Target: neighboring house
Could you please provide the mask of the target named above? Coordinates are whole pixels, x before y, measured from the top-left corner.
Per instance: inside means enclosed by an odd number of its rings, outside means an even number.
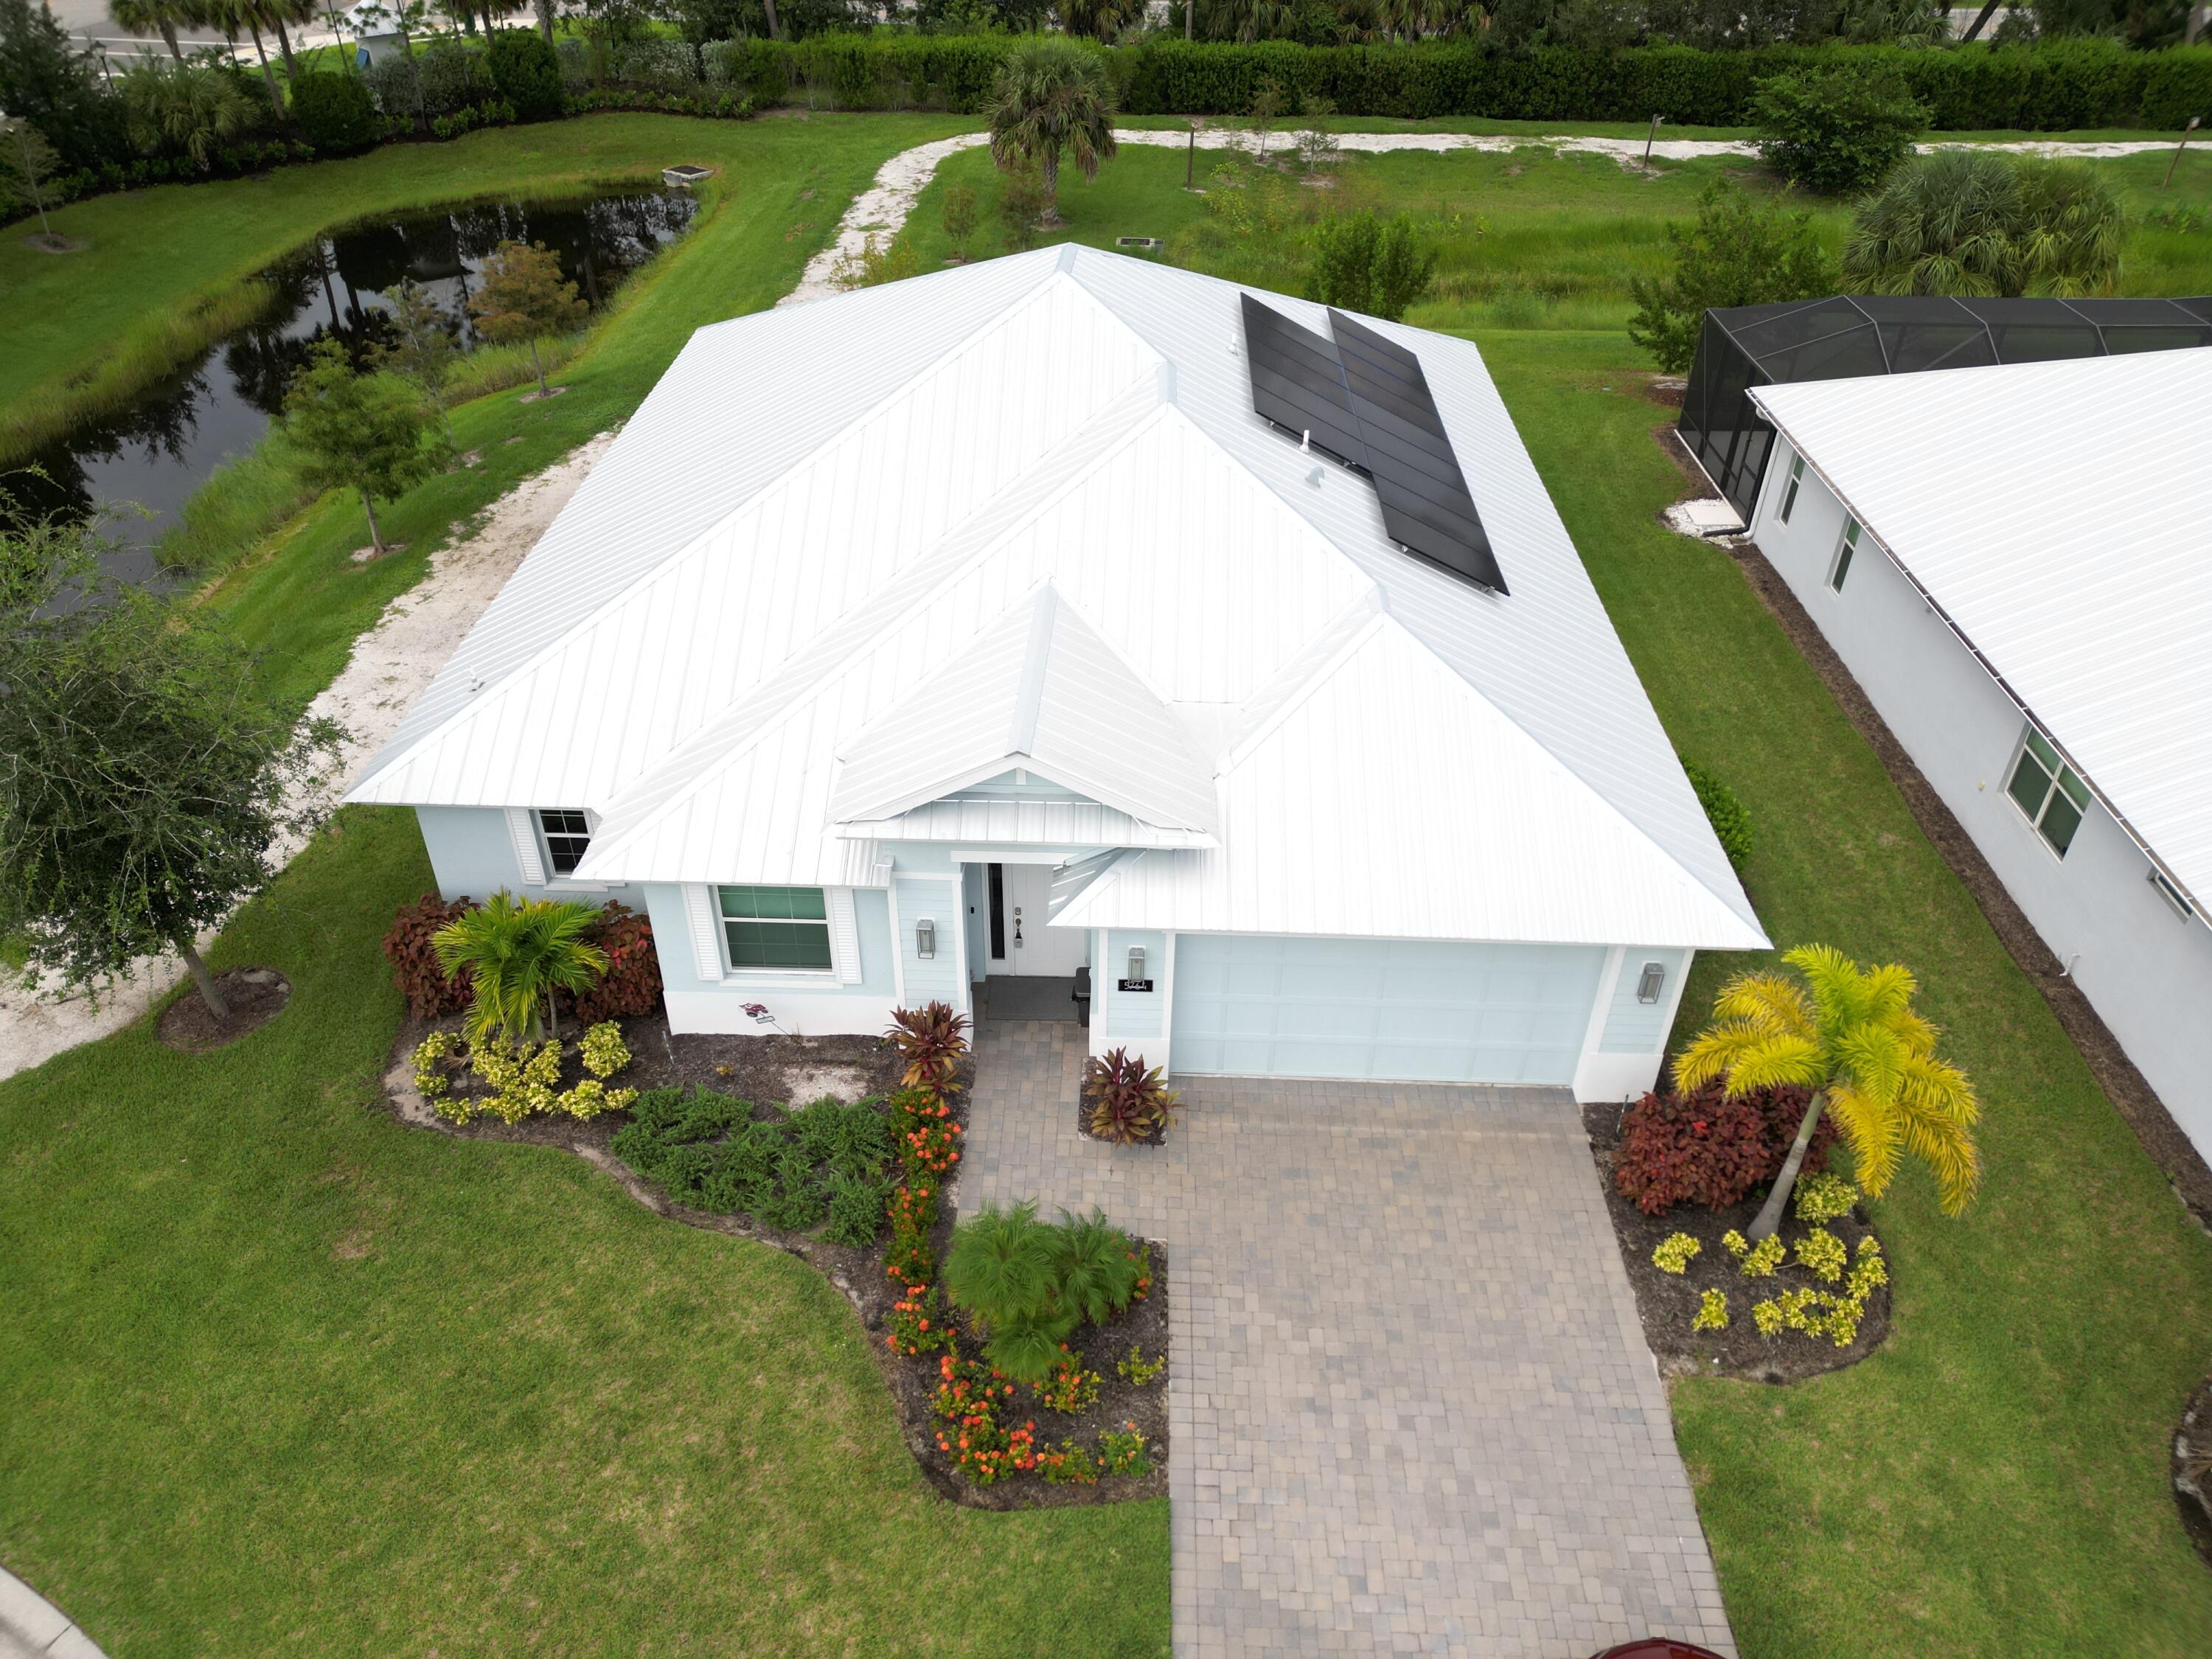
[[[356,66],[363,68],[392,57],[406,55],[410,52],[408,37],[399,15],[401,8],[398,0],[360,0],[345,13],[346,25],[356,39]]]
[[[2212,472],[2197,450],[2212,416],[2212,349],[1759,388],[1750,394],[1779,434],[1750,530],[1883,718],[2185,1132],[2212,1155],[2212,939],[2203,907],[2212,897]]]
[[[1915,295],[1841,295],[1706,311],[1677,427],[1683,443],[1725,500],[1747,523],[1768,471],[1773,434],[1750,393],[1764,386],[2212,346],[2212,297],[2081,299]]]
[[[893,1008],[940,998],[963,1009],[985,975],[1094,975],[1093,1049],[1123,1044],[1177,1072],[1572,1084],[1586,1098],[1619,1098],[1651,1085],[1692,951],[1766,943],[1473,344],[1072,246],[1004,258],[701,329],[403,724],[351,799],[415,805],[442,891],[481,896],[497,888],[617,898],[651,914],[678,1031],[878,1032]]]

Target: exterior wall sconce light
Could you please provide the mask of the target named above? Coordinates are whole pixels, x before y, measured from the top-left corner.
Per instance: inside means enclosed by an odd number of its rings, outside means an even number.
[[[1133,981],[1142,981],[1146,977],[1146,951],[1141,947],[1133,947],[1128,951],[1127,978]]]
[[[922,918],[917,921],[915,930],[916,955],[922,959],[933,959],[936,950],[935,924],[933,919]]]
[[[1659,962],[1647,962],[1642,967],[1637,986],[1637,998],[1640,1004],[1656,1004],[1659,999],[1664,979],[1664,966]]]

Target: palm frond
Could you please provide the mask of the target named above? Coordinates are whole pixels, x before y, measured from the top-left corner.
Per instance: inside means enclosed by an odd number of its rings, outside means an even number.
[[[1884,1103],[1850,1082],[1832,1085],[1827,1094],[1827,1112],[1854,1153],[1857,1184],[1870,1195],[1879,1196],[1887,1187],[1897,1170],[1903,1133],[1896,1114]]]

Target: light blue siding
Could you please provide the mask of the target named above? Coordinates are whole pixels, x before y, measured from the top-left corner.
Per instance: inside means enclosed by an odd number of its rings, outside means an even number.
[[[1136,1045],[1161,1037],[1164,1032],[1168,997],[1164,988],[1150,993],[1121,993],[1116,987],[1127,970],[1129,949],[1134,947],[1145,950],[1147,976],[1159,988],[1166,987],[1165,936],[1161,932],[1109,930],[1103,963],[1093,964],[1094,999],[1098,997],[1100,981],[1103,980],[1105,1017],[1101,1028],[1109,1046]]]
[[[862,976],[860,983],[849,985],[814,975],[750,975],[738,981],[705,980],[697,972],[682,888],[675,884],[640,884],[643,906],[652,923],[667,992],[724,994],[740,999],[757,995],[766,989],[797,988],[812,995],[871,1000],[889,1006],[893,998],[888,896],[882,889],[857,889],[854,892],[856,929],[860,952]],[[624,892],[613,895],[635,905],[638,902]]]
[[[905,1006],[915,1006],[940,1000],[957,1008],[964,1003],[964,988],[960,985],[958,969],[959,930],[964,926],[960,883],[941,879],[916,879],[896,877],[899,937],[895,945],[902,956]],[[923,960],[915,951],[916,922],[926,917],[935,921],[935,956]]]
[[[1603,1053],[1656,1053],[1661,1047],[1667,1033],[1666,1018],[1674,1004],[1675,988],[1686,965],[1682,951],[1630,946],[1626,949],[1599,1047]],[[1638,988],[1645,963],[1658,963],[1663,969],[1656,1000],[1649,1004],[1638,1001]]]
[[[1017,783],[1014,773],[1011,770],[956,792],[951,798],[982,797],[1087,801],[1089,798],[1044,778],[1034,772],[1029,773],[1025,781]]]
[[[1607,952],[1599,947],[1182,933],[1176,940],[1172,1051],[1176,1073],[1516,1084],[1571,1084]]]
[[[504,813],[500,808],[416,807],[420,830],[442,897],[451,900],[467,896],[480,901],[500,890],[538,892],[524,888]]]

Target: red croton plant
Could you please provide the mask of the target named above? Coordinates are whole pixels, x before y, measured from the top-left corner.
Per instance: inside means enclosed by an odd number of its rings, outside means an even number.
[[[1089,1109],[1088,1122],[1091,1133],[1111,1143],[1131,1144],[1164,1132],[1173,1112],[1181,1107],[1180,1097],[1167,1088],[1160,1069],[1146,1067],[1141,1056],[1132,1056],[1121,1047],[1085,1061],[1082,1086],[1083,1097]]]
[[[1613,1173],[1616,1188],[1647,1214],[1658,1215],[1683,1202],[1719,1210],[1738,1203],[1759,1184],[1773,1180],[1793,1139],[1809,1097],[1802,1087],[1759,1089],[1729,1099],[1717,1080],[1686,1094],[1647,1094],[1626,1114]],[[1836,1131],[1824,1120],[1817,1129],[1802,1168],[1807,1174],[1823,1170]]]
[[[908,1087],[942,1092],[951,1085],[969,1048],[965,1033],[969,1021],[941,1000],[918,1008],[896,1009],[885,1036],[899,1050],[907,1065],[901,1081]]]

